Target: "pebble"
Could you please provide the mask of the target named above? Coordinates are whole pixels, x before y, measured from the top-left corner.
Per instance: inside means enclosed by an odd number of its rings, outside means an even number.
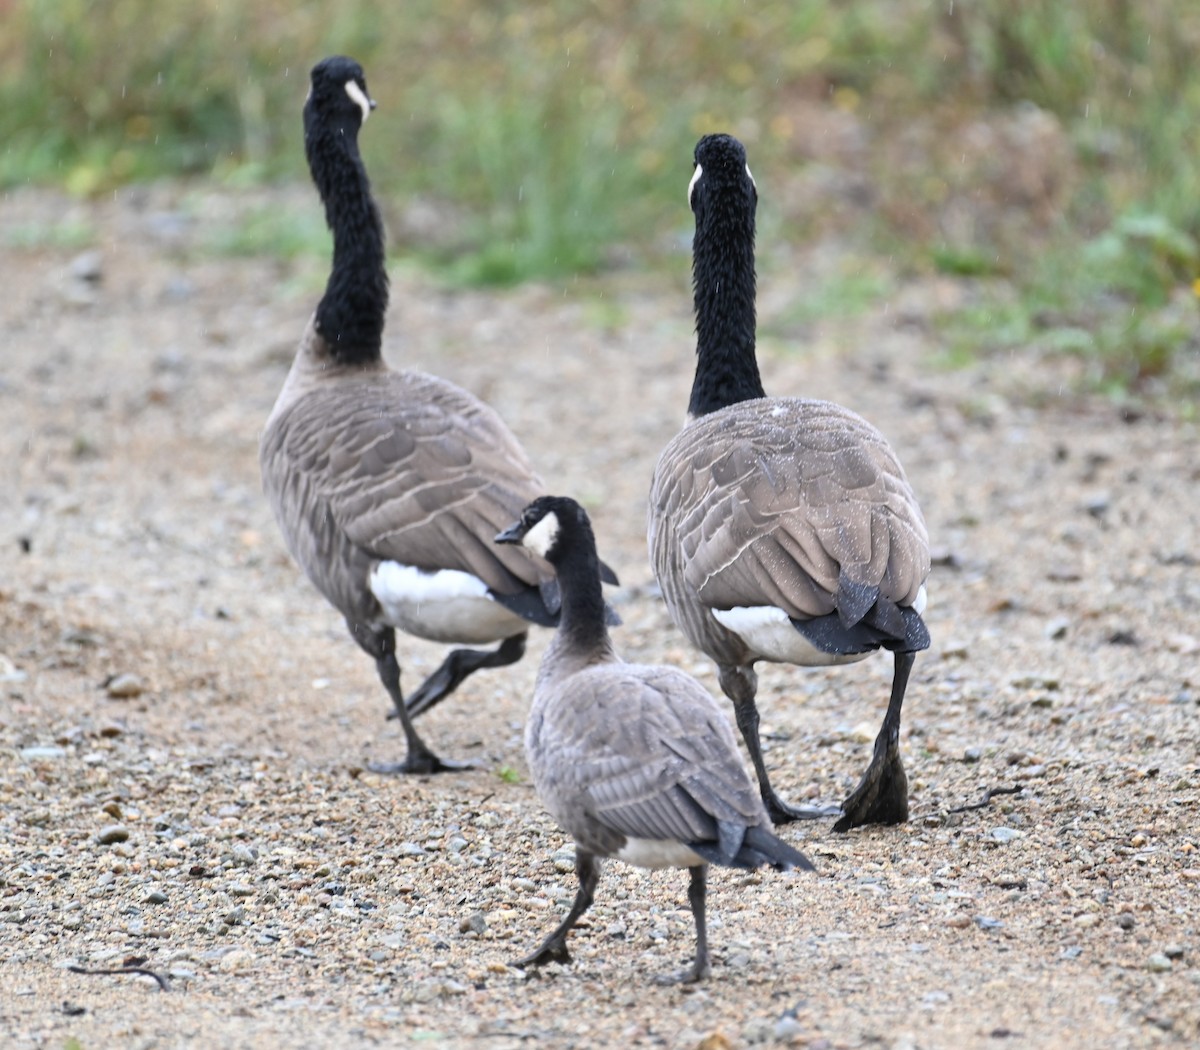
[[[794,1015],[785,1014],[774,1024],[773,1035],[775,1040],[781,1042],[787,1042],[801,1035],[804,1031],[804,1027]]]
[[[410,841],[400,843],[399,851],[402,856],[425,856],[427,851],[420,845]]]
[[[1124,930],[1130,930],[1134,928],[1136,924],[1136,918],[1130,913],[1126,912],[1118,915],[1116,921],[1118,926]]]
[[[126,842],[129,838],[130,834],[127,828],[121,824],[113,824],[102,828],[96,837],[98,843],[105,845]]]
[[[253,866],[257,859],[255,853],[247,846],[240,844],[235,844],[232,849],[232,859],[235,866],[248,868]]]
[[[144,683],[138,675],[126,672],[115,675],[104,685],[108,696],[115,699],[130,699],[140,696],[145,690]]]
[[[980,761],[983,753],[981,748],[977,747],[970,747],[965,749],[962,760],[966,763],[976,763]]]
[[[1163,950],[1163,954],[1170,960],[1183,960],[1185,953],[1184,946],[1172,944],[1167,946]]]
[[[103,254],[97,250],[87,250],[75,256],[68,265],[68,274],[74,280],[92,284],[99,283],[103,275]]]
[[[159,905],[168,903],[169,899],[166,893],[159,890],[155,890],[148,893],[145,898],[145,903]]]
[[[1022,837],[1024,833],[1016,829],[1008,827],[996,827],[989,830],[988,837],[993,841],[1006,844],[1011,842],[1018,838]]]
[[[27,761],[49,760],[61,758],[66,755],[66,751],[63,747],[51,745],[33,746],[21,749],[20,754],[22,758]]]
[[[992,880],[993,884],[1000,888],[1017,889],[1024,889],[1027,885],[1027,880],[1022,876],[1012,873],[1000,873]]]
[[[1146,968],[1152,972],[1167,972],[1171,970],[1173,965],[1171,960],[1165,953],[1154,953],[1147,959]]]
[[[249,969],[253,967],[256,957],[246,949],[235,949],[224,954],[220,959],[218,966],[222,972],[235,972]]]
[[[1046,626],[1045,631],[1046,637],[1052,640],[1060,640],[1066,637],[1072,622],[1066,618],[1061,617],[1050,620]]]
[[[234,897],[247,897],[252,896],[255,892],[253,887],[241,882],[231,882],[227,888],[227,892]]]
[[[460,932],[465,933],[472,932],[478,935],[484,934],[487,930],[487,922],[483,913],[476,911],[460,920],[459,927]]]

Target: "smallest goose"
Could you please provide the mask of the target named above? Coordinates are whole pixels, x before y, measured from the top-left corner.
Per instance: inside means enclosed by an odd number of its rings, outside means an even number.
[[[682,973],[657,979],[659,983],[695,983],[710,975],[705,912],[707,866],[711,863],[737,868],[813,869],[806,856],[776,837],[759,792],[743,766],[728,717],[698,681],[676,668],[624,663],[614,651],[607,631],[595,539],[587,513],[571,498],[542,496],[525,507],[520,520],[495,538],[498,543],[519,543],[547,560],[556,572],[562,599],[560,624],[539,668],[525,735],[527,758],[539,796],[559,824],[575,838],[579,889],[567,916],[534,953],[514,964],[522,969],[571,960],[565,937],[593,902],[602,858],[615,858],[645,868],[687,867],[691,875],[688,897],[696,927],[696,952],[691,966]]]

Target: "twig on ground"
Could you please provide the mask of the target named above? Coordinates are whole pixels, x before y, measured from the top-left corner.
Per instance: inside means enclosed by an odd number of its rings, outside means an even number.
[[[168,992],[172,989],[168,978],[150,969],[139,966],[128,966],[113,968],[88,968],[77,965],[71,965],[66,968],[71,972],[89,975],[121,975],[128,974],[148,976],[156,980],[162,992]]]
[[[950,808],[949,813],[960,813],[985,808],[995,796],[1017,794],[1023,791],[1023,785],[1015,785],[1009,787],[989,788],[979,801]]]

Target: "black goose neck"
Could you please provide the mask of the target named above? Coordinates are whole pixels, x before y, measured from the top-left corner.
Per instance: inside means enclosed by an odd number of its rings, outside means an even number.
[[[559,632],[570,647],[578,651],[607,651],[611,646],[606,625],[600,566],[593,532],[589,522],[577,521],[571,525],[569,535],[563,537],[553,561],[559,584],[562,602]]]
[[[765,396],[756,359],[756,334],[755,221],[753,200],[739,201],[733,194],[724,199],[706,202],[697,214],[693,248],[693,285],[697,340],[697,363],[688,411],[693,419],[742,401]]]
[[[350,122],[319,123],[308,110],[305,114],[305,147],[311,173],[324,205],[326,217],[334,242],[331,272],[316,312],[317,329],[336,360],[345,363],[368,363],[381,359],[382,334],[388,298],[383,225],[359,151],[357,124]]]

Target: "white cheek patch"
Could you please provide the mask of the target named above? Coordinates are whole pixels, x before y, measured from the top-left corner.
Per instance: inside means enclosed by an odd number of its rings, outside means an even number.
[[[746,173],[755,189],[757,191],[756,183],[749,167],[747,163],[746,168]]]
[[[552,548],[557,540],[560,529],[559,521],[555,513],[551,511],[526,533],[522,541],[522,545],[544,558]]]
[[[355,81],[350,80],[345,83],[345,90],[348,96],[359,106],[362,111],[362,119],[364,124],[369,116],[371,109],[371,101]]]
[[[692,198],[695,187],[702,174],[703,170],[701,165],[697,163],[692,177],[688,186],[687,197],[689,209],[692,205]]]

